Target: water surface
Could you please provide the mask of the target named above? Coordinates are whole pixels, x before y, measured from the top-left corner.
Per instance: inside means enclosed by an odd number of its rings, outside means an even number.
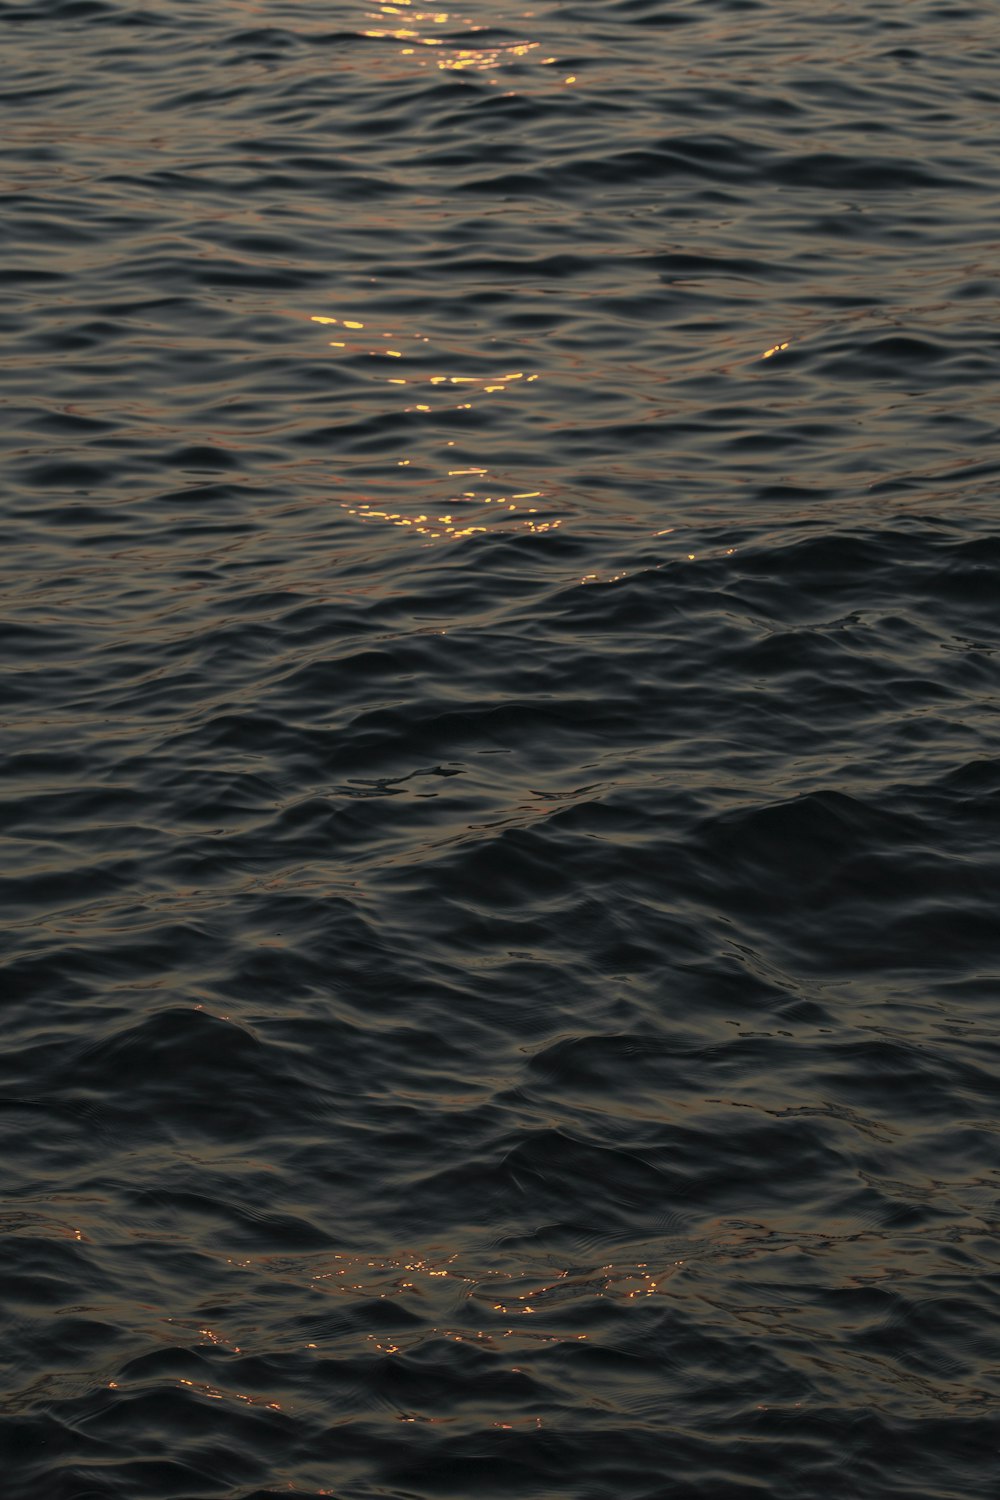
[[[0,4],[3,779],[5,1000],[0,1107],[5,1494],[12,1500],[412,1500],[488,1496],[567,1500],[987,1500],[1000,1452],[997,1033],[1000,270],[1000,27],[994,6],[915,0],[601,0],[533,8],[261,0],[11,0]]]

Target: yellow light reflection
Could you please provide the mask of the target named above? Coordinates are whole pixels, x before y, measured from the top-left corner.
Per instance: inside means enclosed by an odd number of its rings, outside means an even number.
[[[368,24],[361,34],[371,40],[405,44],[398,48],[398,56],[407,59],[411,66],[432,67],[442,71],[457,72],[472,70],[485,73],[495,73],[509,65],[524,62],[539,50],[539,43],[526,38],[480,46],[474,42],[475,34],[487,29],[469,17],[441,10],[422,10],[403,3],[381,5],[364,13]],[[456,32],[467,32],[467,44],[457,44]],[[556,57],[536,60],[554,64]],[[441,28],[447,28],[446,34],[440,34]],[[564,82],[576,81],[572,76]]]
[[[545,498],[543,489],[496,494],[472,488],[449,493],[452,478],[486,479],[489,471],[482,464],[466,463],[420,479],[422,507],[411,509],[401,494],[394,509],[374,506],[375,494],[339,502],[341,510],[359,522],[387,524],[412,531],[430,541],[460,539],[504,527],[543,534],[560,526],[559,518],[539,518],[537,507],[524,508],[515,516],[521,501]],[[406,377],[383,377],[381,383],[398,386],[428,387],[443,399],[435,406],[428,400],[417,400],[399,410],[426,415],[436,412],[471,411],[474,401],[454,402],[454,395],[467,392],[480,400],[502,394],[513,400],[539,378],[538,373],[509,369],[490,374],[442,373],[440,364],[421,370],[420,365],[433,357],[429,337],[418,330],[378,330],[359,318],[341,319],[331,314],[312,314],[309,321],[324,326],[340,323],[341,328],[364,335],[361,340],[327,340],[327,349],[344,351],[346,357],[382,355],[396,359],[406,358],[414,371]],[[395,461],[398,468],[410,467],[411,459],[406,456]],[[428,503],[442,507],[441,515],[430,515]],[[492,515],[477,514],[478,507],[492,506]],[[386,348],[380,341],[392,338],[398,347]],[[455,447],[455,439],[447,439],[447,446]],[[497,507],[503,507],[504,516],[497,514]]]

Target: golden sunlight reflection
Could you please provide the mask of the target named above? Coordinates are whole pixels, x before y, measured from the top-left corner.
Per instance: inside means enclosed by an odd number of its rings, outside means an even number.
[[[418,362],[416,368],[409,364],[410,374],[386,376],[386,384],[410,387],[415,395],[423,394],[422,387],[430,387],[437,396],[450,397],[450,387],[469,387],[472,394],[500,394],[522,382],[527,386],[539,380],[538,373],[500,367],[486,374],[453,373],[427,366],[430,338],[416,331],[382,330],[366,330],[366,324],[360,320],[313,314],[309,320],[326,328],[336,328],[354,333],[365,332],[365,339],[327,339],[328,348],[345,350],[350,357],[405,359]],[[443,400],[431,405],[425,402],[415,402],[403,410],[470,409],[474,403]],[[401,347],[389,347],[386,340]]]
[[[207,1399],[221,1401],[230,1400],[274,1411],[282,1410],[281,1404],[274,1400],[268,1400],[262,1397],[223,1388],[205,1382],[177,1376],[179,1384],[196,1392]]]
[[[456,540],[479,533],[515,529],[540,534],[559,529],[561,518],[543,519],[537,507],[528,507],[520,514],[514,515],[519,507],[506,496],[479,496],[471,491],[440,502],[445,506],[462,507],[462,511],[448,509],[428,511],[412,509],[408,512],[389,510],[368,501],[338,502],[343,510],[361,522],[386,524],[409,530],[414,534],[431,540],[444,539]],[[473,510],[476,505],[495,507],[491,512]]]
[[[588,1270],[552,1270],[545,1276],[492,1268],[476,1269],[461,1264],[458,1253],[430,1255],[411,1253],[375,1258],[360,1254],[335,1252],[319,1256],[301,1267],[304,1283],[328,1295],[409,1301],[473,1314],[488,1327],[449,1327],[436,1330],[449,1337],[489,1341],[514,1336],[515,1329],[486,1315],[499,1312],[505,1319],[535,1316],[562,1308],[580,1298],[608,1298],[624,1303],[663,1294],[665,1285],[687,1264],[683,1259],[668,1259],[661,1262],[609,1262]],[[397,1342],[382,1335],[369,1336],[381,1352],[396,1352]],[[535,1328],[531,1338],[579,1339],[582,1333],[547,1335]],[[246,1266],[246,1262],[230,1260],[231,1266]],[[303,1346],[317,1349],[315,1341]]]
[[[412,59],[419,66],[436,68],[441,71],[492,70],[507,62],[526,57],[539,47],[539,43],[524,40],[481,47],[455,45],[454,34],[459,31],[469,35],[488,29],[472,20],[447,11],[418,9],[410,0],[399,0],[398,4],[384,4],[366,13],[367,26],[362,34],[374,40],[387,40],[402,43],[398,55]]]
[[[480,532],[515,529],[540,534],[560,528],[560,518],[544,513],[543,507],[529,502],[546,500],[544,488],[506,485],[484,465],[469,461],[433,468],[422,457],[403,455],[390,459],[396,469],[410,469],[405,487],[391,486],[389,501],[384,480],[376,492],[358,494],[337,502],[343,511],[361,523],[387,525],[406,530],[430,542],[465,538]],[[327,314],[311,314],[310,321],[328,331],[350,331],[352,338],[327,340],[327,346],[352,358],[403,360],[406,373],[385,377],[385,385],[401,388],[402,404],[395,409],[406,413],[469,411],[486,399],[523,396],[539,378],[537,372],[498,364],[488,373],[469,374],[449,371],[432,353],[430,337],[417,331],[377,328],[357,318],[340,318]],[[454,400],[456,395],[472,399]]]
[[[624,1305],[666,1294],[665,1285],[683,1270],[686,1261],[607,1263],[589,1270],[552,1269],[544,1276],[486,1267],[476,1270],[460,1262],[458,1255],[411,1254],[375,1259],[356,1254],[332,1253],[300,1268],[302,1284],[331,1296],[405,1303],[422,1320],[418,1328],[410,1315],[399,1329],[363,1335],[372,1353],[388,1358],[402,1356],[434,1339],[476,1346],[505,1356],[546,1346],[587,1342],[591,1335],[571,1326],[576,1308],[604,1298]],[[324,1344],[315,1338],[303,1342],[302,1348],[323,1354]],[[425,1420],[418,1413],[406,1412],[401,1420]]]
[[[364,12],[365,25],[360,34],[374,41],[393,44],[392,57],[402,60],[397,66],[403,69],[418,67],[449,73],[475,72],[483,75],[492,75],[507,67],[527,62],[536,63],[548,70],[558,65],[559,59],[553,56],[539,57],[542,43],[522,37],[501,41],[495,39],[496,28],[453,11],[421,8],[414,0],[395,0],[395,3],[379,4]],[[492,39],[478,45],[478,34],[494,32]],[[574,74],[556,81],[564,85],[577,82]],[[500,78],[492,76],[487,80],[498,87]],[[530,11],[518,19],[529,17]]]

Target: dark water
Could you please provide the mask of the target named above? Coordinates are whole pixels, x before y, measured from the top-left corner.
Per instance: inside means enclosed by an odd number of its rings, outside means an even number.
[[[1000,1452],[998,993],[1000,866],[1000,16],[995,5],[906,0],[603,0],[530,9],[276,0],[8,0],[0,5],[2,256],[4,1021],[1,1090],[4,1500],[522,1497],[568,1500],[971,1500],[994,1495]]]

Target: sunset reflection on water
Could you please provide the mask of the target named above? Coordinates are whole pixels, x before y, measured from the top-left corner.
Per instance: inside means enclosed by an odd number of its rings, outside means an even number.
[[[383,522],[431,540],[456,539],[500,529],[516,529],[539,534],[559,528],[560,517],[542,516],[540,507],[527,502],[545,499],[545,489],[517,489],[490,481],[491,470],[485,465],[469,464],[437,471],[423,463],[418,480],[415,473],[401,475],[399,487],[379,486],[379,498],[363,493],[337,502],[343,511],[363,522]],[[524,391],[540,379],[536,372],[506,369],[477,374],[442,373],[440,363],[430,365],[431,339],[422,332],[374,329],[362,318],[339,319],[328,314],[311,314],[309,320],[325,329],[340,328],[351,336],[345,340],[327,340],[330,350],[344,351],[346,357],[406,359],[409,375],[386,378],[386,385],[409,388],[401,409],[403,413],[468,412],[485,398]],[[482,480],[482,484],[456,492],[450,481],[460,478]],[[411,469],[416,459],[405,456],[394,459],[397,469]],[[416,488],[425,493],[423,503],[415,505],[412,497]],[[430,396],[432,400],[408,401],[410,393]],[[454,402],[453,394],[465,394],[475,399]],[[390,348],[382,341],[391,341],[404,347]],[[456,439],[448,439],[447,446],[454,447]]]
[[[365,20],[370,23],[361,34],[369,38],[401,43],[397,54],[409,64],[449,72],[474,71],[487,74],[527,60],[550,66],[558,62],[555,57],[536,58],[541,42],[517,37],[512,40],[497,40],[498,24],[483,24],[449,11],[419,9],[408,0],[400,0],[395,4],[382,5],[365,13]],[[483,33],[484,45],[465,45]],[[530,19],[534,14],[528,10],[518,18]]]

